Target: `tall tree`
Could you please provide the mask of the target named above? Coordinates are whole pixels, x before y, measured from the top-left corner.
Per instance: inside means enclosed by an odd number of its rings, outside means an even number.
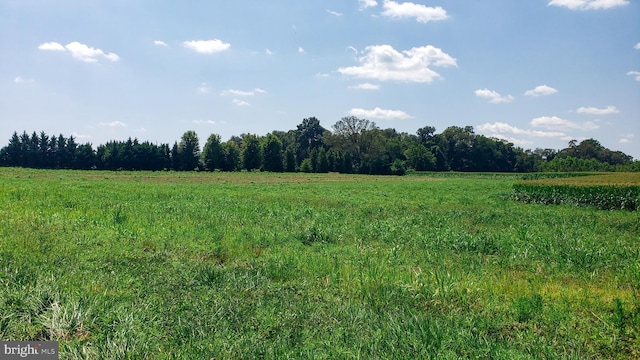
[[[406,160],[406,164],[408,167],[417,171],[425,171],[434,170],[436,165],[436,159],[434,155],[422,144],[412,146],[405,151]]]
[[[377,129],[376,124],[366,119],[361,119],[354,116],[344,117],[333,125],[333,137],[331,138],[337,148],[349,154],[353,163],[352,167],[358,173],[362,164],[362,134],[367,131]]]
[[[297,137],[296,141],[298,153],[297,154],[298,161],[302,161],[304,159],[309,157],[312,151],[324,145],[324,134],[328,131],[321,126],[319,121],[316,117],[304,118],[301,124],[297,125]]]
[[[195,131],[190,130],[184,133],[178,146],[178,154],[181,160],[181,170],[185,170],[190,171],[199,168],[200,153],[200,149],[199,140],[197,135]]]
[[[222,171],[236,171],[239,169],[240,159],[240,154],[241,152],[239,147],[235,141],[230,140],[221,144],[222,151],[224,159],[222,166]]]
[[[272,134],[268,134],[263,140],[262,149],[262,156],[263,170],[271,172],[283,172],[284,168],[283,165],[283,161],[282,144],[278,137]]]
[[[223,150],[221,144],[221,139],[219,135],[215,134],[211,134],[207,140],[205,144],[204,149],[202,155],[202,160],[205,170],[212,171],[216,169],[222,169],[224,161],[224,155]]]
[[[297,165],[295,156],[294,143],[286,148],[284,156],[284,162],[285,168],[284,166],[284,171],[289,172],[295,172],[296,170]]]
[[[249,134],[245,134],[242,139],[242,160],[244,169],[251,171],[252,170],[256,170],[261,168],[262,161],[261,157],[261,153],[260,142],[257,135]]]

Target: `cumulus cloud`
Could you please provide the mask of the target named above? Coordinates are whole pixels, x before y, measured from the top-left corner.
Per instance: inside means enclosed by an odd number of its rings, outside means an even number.
[[[234,89],[229,89],[224,91],[219,95],[224,96],[228,96],[228,95],[245,97],[248,96],[253,96],[257,94],[263,94],[267,92],[263,89],[257,88],[252,89],[254,90],[246,91]]]
[[[640,42],[638,43],[634,46],[634,49],[639,50],[640,50]]]
[[[544,116],[535,118],[529,123],[535,127],[540,127],[553,130],[595,130],[599,128],[599,126],[593,122],[589,121],[581,124],[557,117],[558,116]]]
[[[476,127],[476,129],[484,133],[499,134],[523,135],[539,137],[562,137],[567,135],[563,132],[557,132],[542,131],[523,129],[516,127],[506,123],[500,122],[496,122],[492,124],[486,123]]]
[[[552,95],[558,92],[558,90],[549,86],[545,85],[540,85],[533,89],[525,92],[525,96],[534,96],[532,97],[545,96]]]
[[[329,14],[337,17],[341,17],[343,15],[342,13],[330,10],[327,10],[327,14],[328,12]]]
[[[248,106],[251,105],[247,102],[239,99],[233,99],[232,103],[237,106],[242,107]]]
[[[378,5],[377,1],[375,0],[359,0],[359,8],[361,11],[371,7],[374,7]]]
[[[197,92],[201,94],[206,94],[210,92],[210,89],[206,83],[202,83],[197,89]]]
[[[638,71],[630,71],[626,74],[628,75],[635,76],[635,80],[638,81],[640,81],[640,72]]]
[[[426,23],[430,21],[434,21],[443,20],[448,18],[446,11],[441,7],[429,7],[421,4],[417,4],[410,2],[399,3],[394,1],[385,0],[383,4],[384,11],[380,14],[387,17],[399,19],[408,18],[414,18],[421,23]]]
[[[403,111],[397,110],[388,110],[377,107],[371,110],[368,110],[360,108],[355,108],[351,109],[348,113],[353,116],[364,118],[369,118],[390,120],[407,119],[412,118],[412,116]]]
[[[492,90],[486,89],[479,89],[474,92],[477,97],[483,98],[489,100],[490,103],[497,104],[504,103],[508,103],[514,100],[514,97],[510,95],[504,96],[500,95],[497,91]]]
[[[632,138],[636,137],[635,136],[635,134],[631,134],[633,133],[629,134],[628,134],[621,137],[619,141],[620,144],[627,144],[632,142]]]
[[[600,109],[601,108],[591,107],[581,107],[577,109],[577,113],[583,114],[598,115],[603,115],[618,114],[620,111],[614,106],[608,106],[608,107]]]
[[[356,85],[348,87],[351,89],[370,90],[378,90],[380,89],[380,85],[376,84],[367,83],[364,83]]]
[[[127,127],[127,124],[124,123],[120,121],[114,121],[107,123],[103,122],[99,123],[100,126],[111,127]]]
[[[92,136],[91,135],[83,134],[75,132],[72,132],[72,136],[77,140],[86,140],[92,138]]]
[[[26,79],[19,76],[17,77],[15,77],[13,81],[16,84],[20,84],[31,83],[36,82],[32,79]]]
[[[50,42],[41,44],[37,49],[49,51],[65,51],[70,53],[75,58],[81,61],[91,63],[98,62],[101,57],[112,62],[117,62],[120,58],[117,54],[109,52],[104,52],[103,50],[91,47],[87,45],[75,41],[63,46],[56,42]]]
[[[304,48],[300,47],[298,47],[298,53],[304,53],[306,52]]]
[[[425,83],[433,82],[433,80],[442,77],[429,67],[438,67],[457,66],[456,59],[447,54],[440,49],[430,45],[421,47],[414,48],[400,52],[396,50],[390,45],[374,45],[365,48],[362,56],[357,59],[359,66],[345,67],[341,67],[337,71],[344,75],[353,76],[359,78],[375,79],[381,81],[395,81]]]
[[[119,56],[114,53],[106,53],[99,49],[93,48],[81,43],[77,42],[73,42],[64,46],[71,54],[75,58],[82,61],[92,63],[97,62],[99,57],[103,57],[110,61],[114,62],[119,60]]]
[[[211,54],[224,51],[229,49],[231,45],[222,41],[218,39],[211,40],[202,40],[186,41],[182,43],[184,47],[195,51],[199,53],[207,54]]]
[[[65,48],[60,43],[54,42],[46,42],[48,43],[44,43],[39,46],[38,49],[42,50],[57,51],[65,51]]]
[[[552,6],[563,7],[567,8],[571,10],[604,10],[617,7],[624,6],[629,4],[629,0],[551,0],[548,4],[548,6]]]
[[[158,40],[156,40],[153,42],[155,45],[167,47],[168,46],[164,41]]]
[[[195,120],[191,122],[195,124],[202,124],[215,125],[216,123],[215,121],[211,120]]]

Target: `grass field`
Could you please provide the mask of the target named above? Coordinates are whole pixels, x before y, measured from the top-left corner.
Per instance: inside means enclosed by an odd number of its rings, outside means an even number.
[[[411,359],[484,358],[506,359],[603,358],[626,359],[640,357],[640,220],[638,212],[521,203],[511,200],[512,185],[522,177],[509,175],[380,177],[328,174],[93,172],[28,170],[0,168],[0,340],[60,340],[61,359],[202,359],[307,358],[330,359]]]

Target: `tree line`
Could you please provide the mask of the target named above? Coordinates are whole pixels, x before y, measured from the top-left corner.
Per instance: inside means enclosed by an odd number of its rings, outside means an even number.
[[[507,141],[475,134],[472,126],[450,126],[437,135],[435,127],[426,126],[417,130],[415,134],[399,132],[392,128],[382,129],[369,120],[352,116],[343,118],[334,124],[331,131],[321,126],[319,120],[313,117],[303,119],[296,129],[285,131],[274,131],[263,136],[248,134],[233,136],[224,143],[218,134],[210,134],[201,151],[199,138],[195,131],[187,131],[173,145],[144,142],[130,138],[126,141],[110,141],[94,149],[91,143],[78,144],[75,137],[50,136],[43,132],[29,134],[25,131],[20,135],[15,131],[7,145],[0,150],[0,166],[59,169],[214,171],[331,172],[371,174],[403,174],[407,171],[468,171],[501,172],[574,171],[640,171],[640,162],[621,152],[609,150],[593,139],[570,142],[568,148],[561,150],[545,149],[525,150]]]

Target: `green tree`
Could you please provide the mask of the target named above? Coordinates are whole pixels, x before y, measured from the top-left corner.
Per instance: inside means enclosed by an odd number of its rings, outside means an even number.
[[[405,151],[406,163],[408,167],[417,171],[425,171],[434,170],[436,166],[437,161],[435,156],[422,144],[412,146]]]
[[[284,171],[289,172],[295,172],[296,170],[297,165],[295,155],[295,151],[293,148],[294,145],[291,145],[286,148],[284,156],[285,158],[284,163]]]
[[[181,139],[178,145],[178,156],[180,159],[180,170],[192,171],[199,168],[201,155],[200,150],[199,140],[197,135],[195,131],[190,130],[186,132],[182,135]]]
[[[205,170],[212,171],[216,169],[222,169],[224,161],[224,155],[220,136],[216,134],[211,134],[208,138],[205,144],[202,154],[202,162]]]
[[[344,117],[333,125],[333,135],[331,138],[332,145],[346,153],[348,153],[353,163],[354,164],[350,167],[357,172],[359,172],[362,165],[363,156],[362,138],[364,133],[370,130],[377,129],[376,124],[366,119],[361,119],[354,116]]]
[[[76,152],[74,168],[78,169],[87,170],[92,169],[96,164],[96,154],[90,142],[85,144],[79,145]]]
[[[222,151],[224,160],[223,159],[222,170],[225,171],[237,171],[239,167],[240,161],[240,149],[236,142],[230,140],[221,144]]]
[[[324,145],[324,134],[328,131],[321,126],[319,120],[313,117],[303,119],[302,123],[297,126],[297,139],[296,143],[298,146],[297,150],[298,150],[297,158],[300,160],[309,157],[312,151]]]
[[[257,135],[249,134],[245,134],[242,139],[242,161],[244,169],[251,171],[252,170],[256,170],[261,168],[262,161],[261,156],[261,151],[260,142]]]
[[[446,129],[440,134],[436,136],[434,140],[444,153],[449,169],[456,171],[469,171],[472,167],[471,159],[474,134],[473,127],[467,126],[463,128],[456,126],[451,126]]]
[[[283,172],[284,168],[283,163],[282,144],[278,137],[272,134],[268,134],[263,140],[262,151],[262,156],[263,170],[271,172]]]

